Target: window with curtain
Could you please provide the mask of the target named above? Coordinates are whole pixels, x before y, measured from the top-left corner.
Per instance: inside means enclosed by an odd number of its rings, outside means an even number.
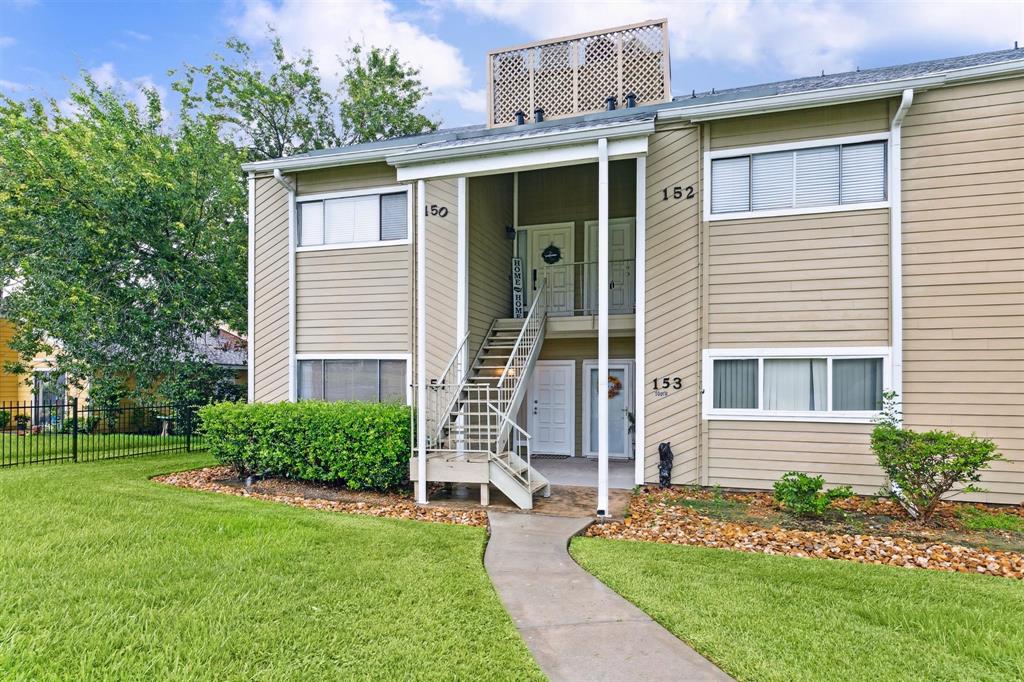
[[[873,141],[864,143],[825,146],[712,159],[711,164],[711,214],[718,214],[876,203],[886,200],[886,141]]]
[[[343,360],[298,360],[298,398],[305,400],[388,402],[406,402],[406,360],[347,359]]]
[[[408,239],[408,198],[406,192],[398,192],[302,202],[298,203],[298,247],[331,245],[362,244],[384,241],[403,240]]]
[[[809,416],[837,413],[857,419],[868,418],[882,409],[882,396],[886,379],[884,357],[845,357],[841,356],[797,357],[798,349],[794,349],[793,358],[780,354],[761,357],[714,357],[715,351],[704,351],[711,356],[712,368],[703,390],[711,393],[710,401],[705,403],[705,412],[711,419],[718,410],[735,418],[737,413],[756,415],[805,413]]]

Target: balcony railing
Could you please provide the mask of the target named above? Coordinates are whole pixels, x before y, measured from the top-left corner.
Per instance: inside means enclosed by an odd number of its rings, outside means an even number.
[[[632,94],[637,105],[671,100],[667,21],[658,20],[538,42],[491,52],[488,56],[489,86],[489,127],[511,125],[520,111],[531,119],[536,109],[542,109],[544,118],[550,119],[603,110],[609,97],[614,97],[619,106],[626,106],[625,98]]]
[[[548,316],[582,316],[598,314],[598,297],[597,293],[598,265],[596,261],[581,262],[539,266],[531,275],[533,282],[531,290],[546,280]],[[635,259],[609,260],[609,314],[635,314]]]

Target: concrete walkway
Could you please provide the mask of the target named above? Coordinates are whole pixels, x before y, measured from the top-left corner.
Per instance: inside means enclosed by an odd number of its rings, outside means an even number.
[[[491,532],[485,555],[485,566],[506,607],[544,673],[553,681],[565,681],[731,680],[728,676],[646,615],[581,568],[567,553],[568,540],[590,523],[588,519],[495,512],[489,513]]]

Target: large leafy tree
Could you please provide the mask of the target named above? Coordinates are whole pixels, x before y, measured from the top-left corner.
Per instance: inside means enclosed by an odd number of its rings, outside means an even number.
[[[174,88],[183,97],[183,110],[201,112],[203,116],[226,127],[239,144],[247,148],[250,161],[277,158],[306,151],[336,146],[340,143],[334,124],[335,97],[323,86],[320,74],[309,51],[302,52],[297,58],[288,58],[280,38],[272,33],[270,37],[272,60],[264,69],[248,44],[238,39],[229,39],[226,43],[228,56],[214,55],[214,63],[202,66],[186,65]]]
[[[367,142],[432,131],[438,128],[439,122],[424,115],[420,110],[424,99],[430,92],[420,81],[419,71],[401,61],[397,52],[390,48],[366,47],[357,45],[352,48],[347,58],[342,61],[344,72],[340,88],[339,108],[342,137],[346,143]]]
[[[61,113],[53,102],[49,113],[43,102],[0,99],[0,274],[8,284],[3,313],[17,324],[18,332],[12,344],[25,362],[40,350],[50,350],[71,382],[90,381],[94,394],[123,390],[125,377],[134,377],[133,386],[143,391],[195,361],[193,339],[225,322],[244,330],[246,309],[246,253],[245,188],[240,175],[241,152],[219,137],[217,127],[207,120],[183,115],[173,133],[166,131],[158,93],[147,92],[147,106],[140,108],[120,92],[99,86],[86,75],[84,84],[71,89],[71,113]]]

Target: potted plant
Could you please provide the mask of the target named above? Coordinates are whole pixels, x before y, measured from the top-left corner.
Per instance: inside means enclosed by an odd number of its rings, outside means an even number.
[[[30,420],[29,415],[20,414],[15,416],[15,421],[18,435],[25,435],[26,430]]]

